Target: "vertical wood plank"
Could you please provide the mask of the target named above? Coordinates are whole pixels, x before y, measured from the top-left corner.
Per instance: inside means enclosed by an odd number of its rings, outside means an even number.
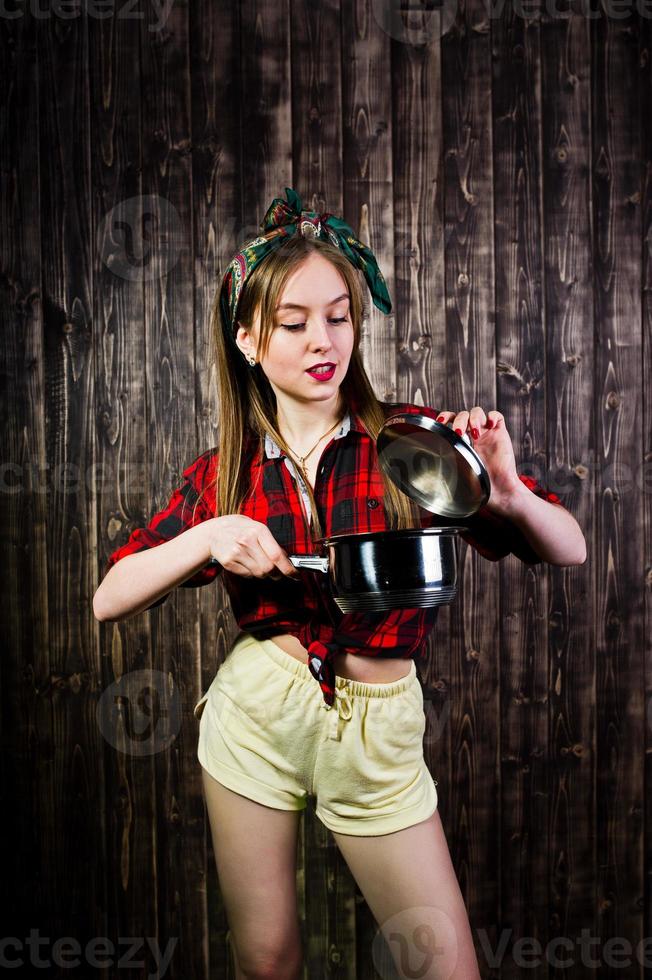
[[[641,278],[640,139],[638,120],[637,19],[631,15],[626,19],[603,17],[591,21],[593,58],[591,82],[594,308],[599,327],[595,357],[595,409],[599,473],[595,531],[600,545],[596,553],[597,592],[596,683],[598,707],[597,756],[599,776],[597,784],[598,932],[604,943],[612,936],[625,936],[635,946],[643,936],[643,744],[633,734],[646,716],[642,680],[644,669],[643,518],[641,489],[632,477],[642,449],[641,416],[636,404],[643,389],[640,284]],[[631,977],[640,975],[640,964],[632,959]],[[623,547],[626,532],[630,547]],[[623,974],[612,967],[610,975]]]
[[[91,601],[94,572],[89,561],[97,536],[93,503],[85,481],[96,451],[92,420],[95,400],[92,352],[93,283],[89,218],[91,190],[89,164],[90,126],[87,22],[83,16],[72,20],[50,17],[38,20],[39,104],[38,122],[43,310],[43,401],[46,465],[51,476],[44,498],[47,506],[46,541],[48,648],[40,650],[36,685],[45,708],[37,723],[51,719],[51,728],[38,735],[50,740],[49,763],[52,792],[44,786],[44,829],[52,905],[49,927],[54,936],[73,935],[82,946],[106,924],[104,916],[106,826],[103,817],[106,811],[103,789],[103,746],[95,711],[99,674],[97,624],[92,618]]]
[[[390,314],[384,314],[374,304],[365,285],[365,297],[368,313],[363,322],[360,347],[365,367],[377,396],[382,400],[396,400],[396,299],[394,295],[394,218],[392,195],[392,90],[387,81],[391,60],[390,38],[379,23],[373,5],[363,0],[350,5],[342,4],[342,67],[341,92],[333,97],[341,100],[342,146],[341,165],[337,159],[333,165],[342,167],[342,199],[339,213],[344,215],[360,240],[372,249],[387,284],[393,308]]]
[[[539,14],[525,18],[506,5],[501,16],[491,20],[494,139],[495,264],[496,326],[500,391],[499,404],[514,445],[518,472],[530,470],[533,458],[538,461],[544,485],[547,467],[544,450],[546,434],[546,395],[541,196],[541,92],[539,36]],[[546,947],[548,924],[548,728],[547,595],[545,570],[539,566],[531,569],[512,557],[501,566],[500,666],[501,716],[501,892],[500,929],[512,930],[511,941],[527,936]],[[500,971],[503,979],[522,976],[523,963],[508,955]],[[537,972],[542,979],[548,975],[548,960],[543,958]]]
[[[306,210],[342,214],[342,186],[342,71],[341,56],[335,56],[338,51],[337,43],[340,38],[340,0],[324,0],[318,5],[301,0],[293,0],[290,6],[292,83],[291,100],[292,173],[295,187]]]
[[[199,8],[189,7],[189,38],[192,146],[192,244],[194,279],[195,377],[195,399],[200,451],[220,444],[215,370],[209,362],[210,311],[225,268],[239,243],[244,228],[240,182],[242,162],[240,150],[241,96],[239,7],[231,4],[214,4]],[[201,947],[201,977],[233,977],[227,920],[217,874],[206,810],[202,801],[200,810],[193,808],[193,820],[188,824],[189,836],[195,845],[193,867],[187,869],[199,893],[201,912],[194,925]],[[220,576],[215,586],[200,588],[199,646],[194,660],[194,685],[184,696],[190,706],[206,692],[229,651],[238,629]],[[196,752],[199,729],[198,722],[191,715],[186,723],[197,774],[201,774]]]
[[[490,37],[487,10],[474,0],[461,9],[451,30],[442,38],[442,71],[446,246],[445,261],[447,372],[446,409],[456,411],[476,405],[492,407],[496,404],[495,382],[494,309],[493,186]],[[486,925],[486,941],[495,949],[497,942],[496,910],[500,905],[501,819],[498,760],[500,705],[498,675],[498,626],[496,611],[499,571],[461,541],[458,576],[461,584],[456,604],[451,608],[451,751],[452,769],[447,812],[447,834],[454,864],[469,913],[479,962],[484,962],[475,927]]]
[[[98,582],[109,554],[136,528],[149,520],[145,387],[144,380],[143,276],[149,272],[147,242],[139,238],[141,199],[141,106],[137,94],[140,87],[139,34],[127,20],[88,18],[89,46],[89,75],[92,119],[89,165],[94,190],[91,209],[93,237],[93,345],[97,409],[97,456],[100,479],[97,502],[99,538],[102,544]],[[138,706],[132,701],[117,715],[103,756],[107,767],[107,785],[112,817],[107,843],[108,859],[107,900],[111,923],[110,934],[157,935],[156,904],[151,901],[156,863],[156,815],[152,790],[152,757],[135,755],[130,737],[131,723],[136,721]],[[102,691],[124,682],[130,671],[152,668],[148,616],[126,622],[101,624]]]
[[[173,4],[163,25],[157,26],[153,9],[141,22],[143,160],[142,191],[152,218],[150,273],[144,279],[145,377],[147,396],[146,430],[151,512],[164,506],[174,486],[179,484],[182,470],[199,452],[196,419],[196,374],[192,270],[192,189],[189,50],[189,12],[186,0]],[[188,860],[185,845],[187,815],[195,812],[200,799],[196,755],[196,728],[183,681],[184,671],[197,660],[200,640],[198,590],[178,590],[151,614],[153,666],[169,678],[168,701],[164,706],[170,712],[173,697],[183,705],[181,716],[186,722],[169,748],[153,755],[157,860],[151,882],[156,895],[159,944],[178,943],[168,972],[172,978],[201,974],[205,960],[189,910],[194,907],[196,859]]]
[[[593,387],[593,298],[591,280],[590,168],[591,164],[590,103],[591,52],[588,20],[580,14],[562,18],[541,14],[541,48],[543,140],[542,144],[545,281],[546,357],[551,369],[548,384],[547,422],[551,471],[548,481],[585,530],[588,551],[591,555],[592,437],[589,414]],[[595,827],[599,816],[595,807],[595,712],[594,598],[591,562],[579,568],[549,571],[548,617],[550,658],[549,779],[549,937],[579,935],[585,926],[595,935],[595,875],[579,875],[575,869],[596,867],[600,856],[595,844]]]
[[[242,164],[240,174],[244,226],[246,239],[257,233],[266,211],[274,197],[285,197],[284,188],[293,185],[291,87],[291,29],[289,0],[271,6],[259,0],[253,0],[241,9],[240,29],[242,42],[240,59],[241,139]]]
[[[642,16],[639,21],[639,106],[642,242],[641,294],[642,304],[642,352],[643,386],[640,396],[642,427],[642,459],[636,463],[637,480],[641,495],[643,541],[644,603],[644,676],[645,704],[643,726],[644,770],[645,789],[644,808],[647,813],[649,788],[652,784],[652,482],[650,478],[652,471],[652,357],[652,21]],[[644,842],[643,865],[645,872],[643,903],[643,935],[652,935],[652,877],[649,870],[652,866],[652,827],[646,817],[644,828]]]
[[[45,441],[41,242],[39,168],[39,83],[37,22],[31,17],[3,20],[0,48],[0,74],[4,83],[3,111],[0,115],[0,316],[4,336],[0,349],[0,375],[3,396],[0,405],[3,458],[1,525],[3,556],[0,569],[4,607],[4,649],[0,664],[0,683],[3,693],[0,721],[4,750],[0,755],[0,800],[4,817],[2,840],[3,875],[13,899],[3,911],[5,936],[22,936],[37,925],[52,927],[56,921],[55,891],[57,884],[50,875],[50,856],[62,838],[54,814],[57,792],[53,765],[53,699],[48,696],[49,658],[48,579],[46,536],[48,474]],[[101,929],[105,920],[100,912],[95,922]]]

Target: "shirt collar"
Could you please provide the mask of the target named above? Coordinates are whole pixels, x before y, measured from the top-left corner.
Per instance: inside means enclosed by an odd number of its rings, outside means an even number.
[[[333,438],[338,439],[343,437],[351,431],[363,433],[367,433],[358,416],[348,409],[340,426],[336,431]],[[266,432],[264,443],[264,455],[266,459],[277,458],[283,455],[280,448],[270,434]]]

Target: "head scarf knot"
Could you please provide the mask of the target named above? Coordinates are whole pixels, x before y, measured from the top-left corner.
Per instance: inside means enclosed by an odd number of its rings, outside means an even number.
[[[260,226],[262,234],[245,244],[232,259],[224,275],[220,292],[220,309],[223,325],[227,334],[233,341],[237,332],[236,312],[243,285],[253,270],[268,254],[281,246],[288,237],[298,234],[327,241],[341,249],[351,264],[361,270],[370,290],[374,304],[384,313],[392,312],[391,300],[384,279],[372,251],[356,238],[350,226],[341,219],[328,212],[320,214],[303,209],[301,200],[293,188],[285,188],[286,199],[274,198]]]

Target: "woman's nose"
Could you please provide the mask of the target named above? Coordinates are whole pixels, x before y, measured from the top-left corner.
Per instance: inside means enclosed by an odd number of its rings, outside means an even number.
[[[317,322],[311,325],[310,334],[310,341],[313,346],[317,346],[321,349],[326,348],[330,348],[332,345],[327,324],[323,322]]]

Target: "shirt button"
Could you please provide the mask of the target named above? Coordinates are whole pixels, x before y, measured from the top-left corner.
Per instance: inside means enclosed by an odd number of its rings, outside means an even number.
[[[378,505],[378,500],[375,498],[371,497],[367,499],[367,506],[372,509],[377,507]]]

